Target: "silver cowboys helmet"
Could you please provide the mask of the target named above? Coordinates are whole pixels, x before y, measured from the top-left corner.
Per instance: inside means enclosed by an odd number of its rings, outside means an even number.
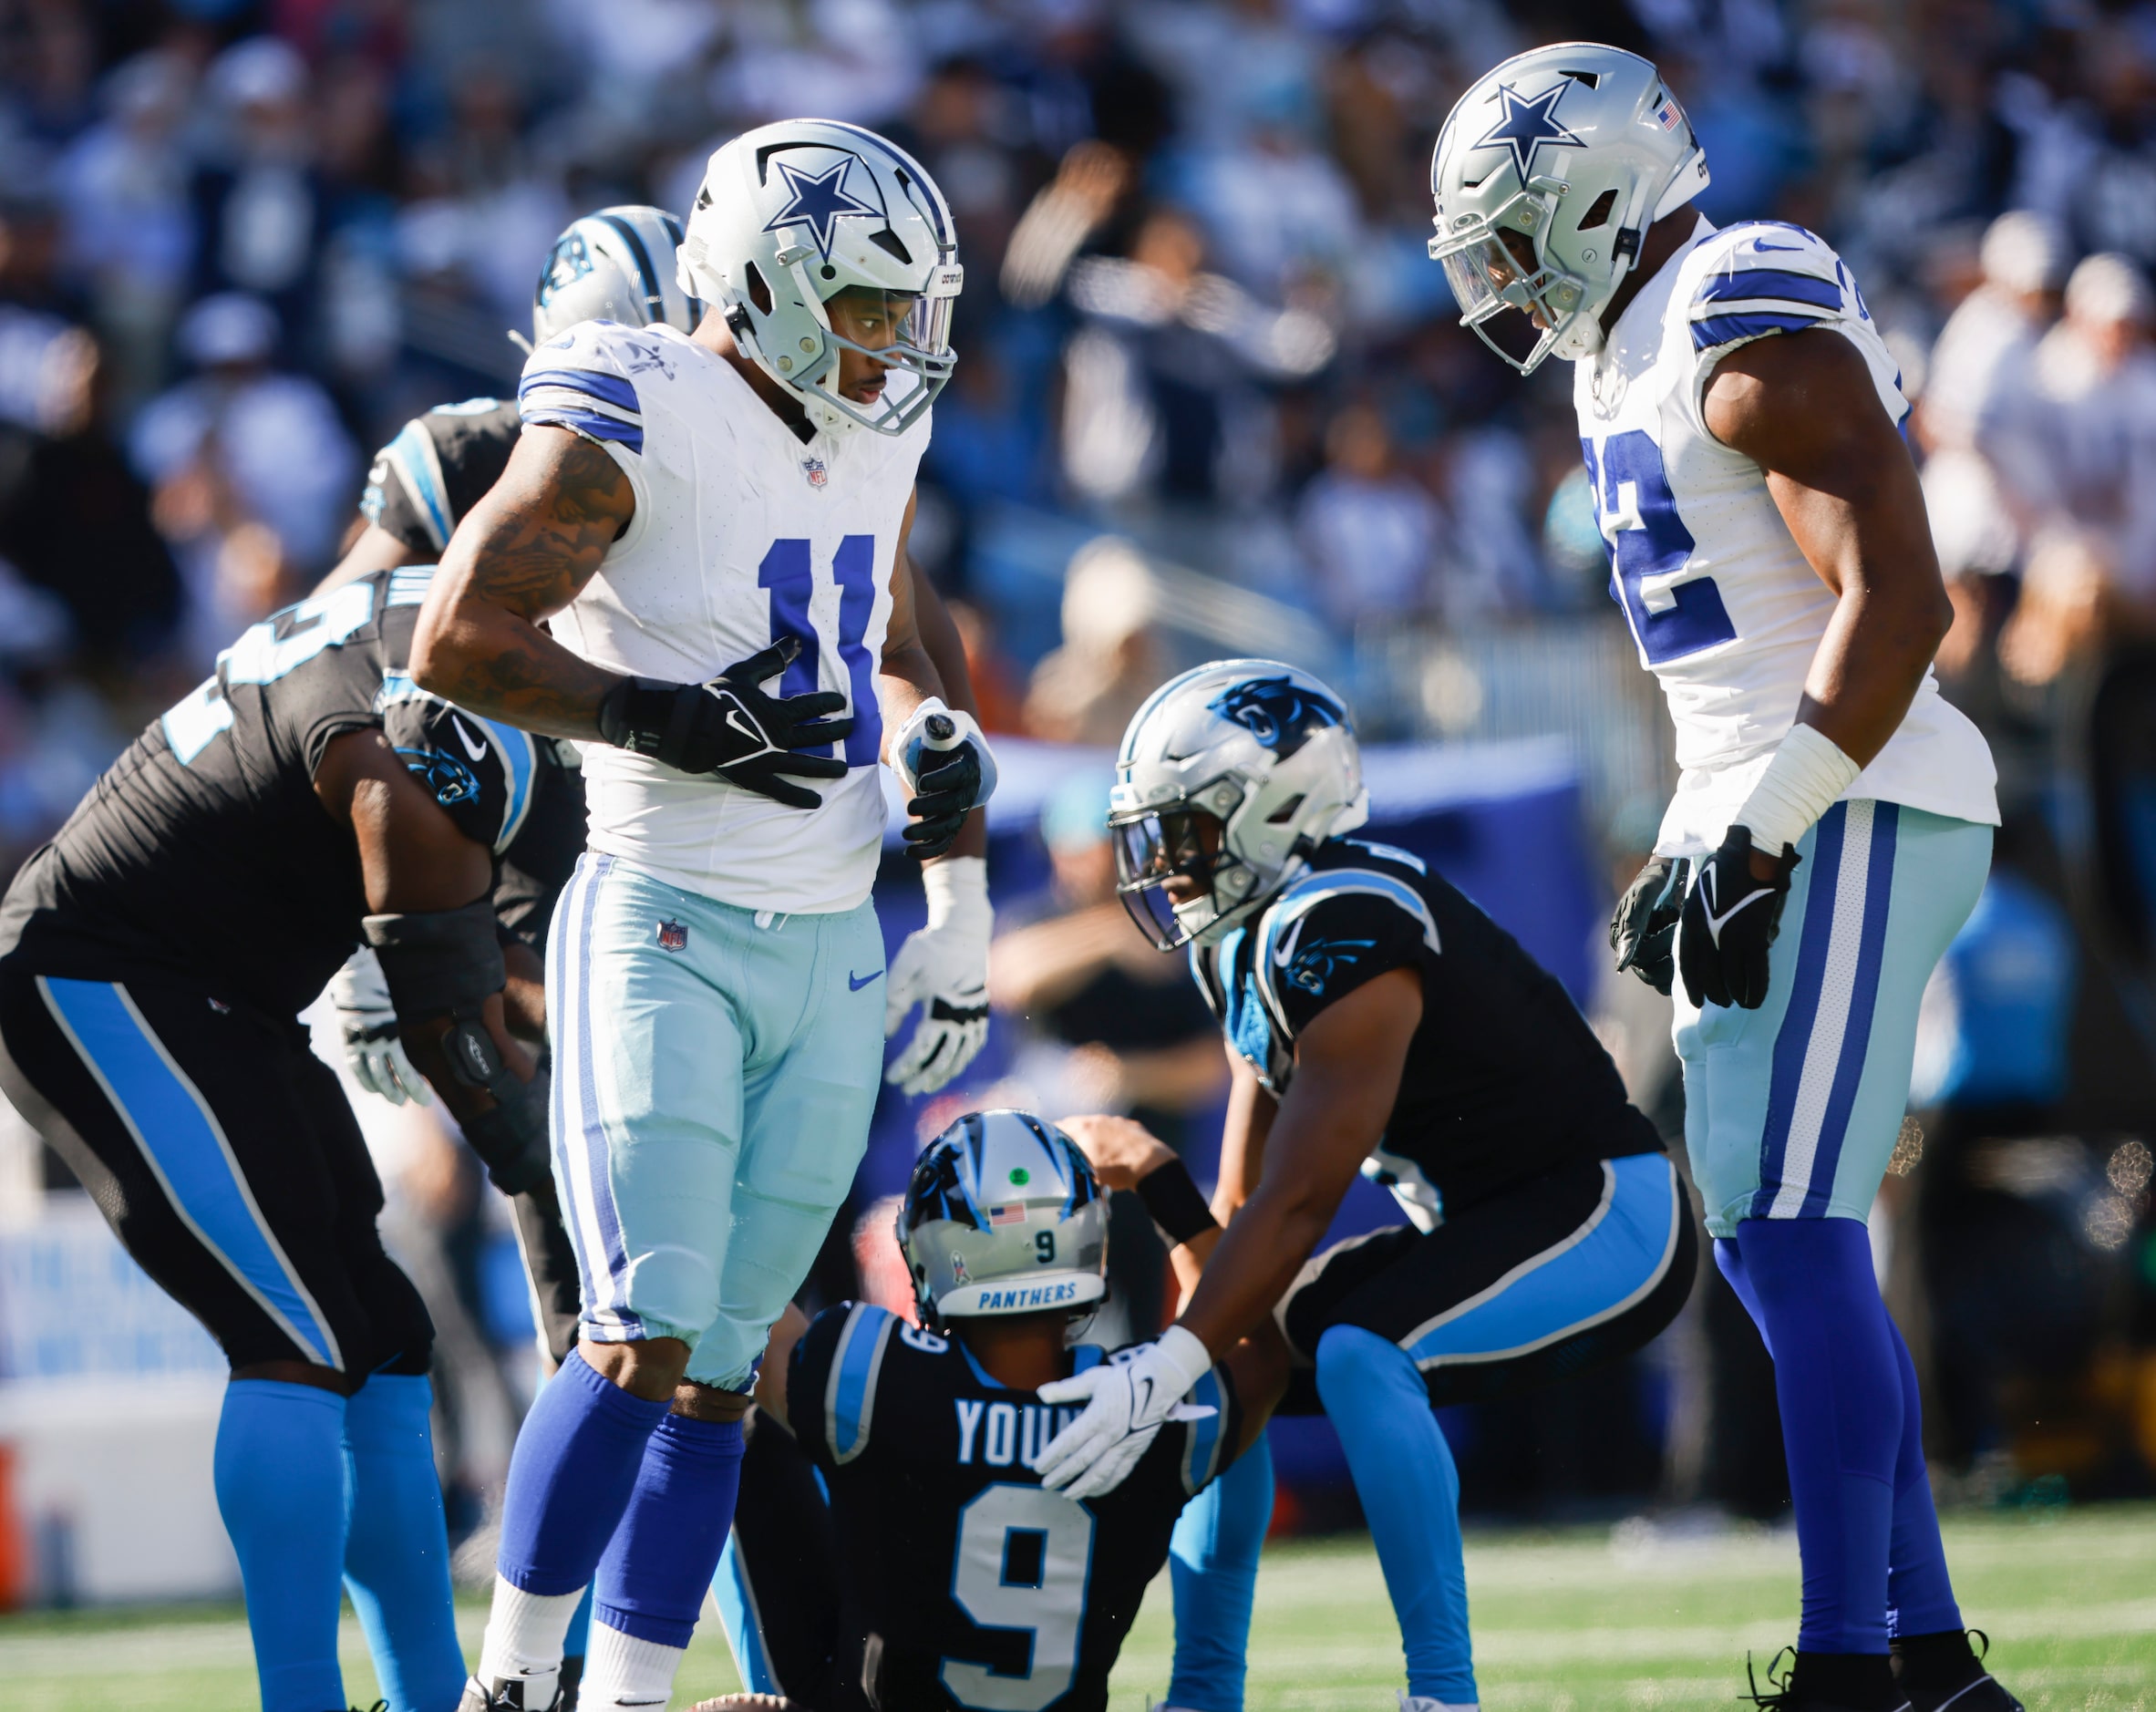
[[[704,313],[704,303],[680,278],[676,256],[684,236],[676,216],[652,206],[621,204],[578,218],[559,237],[542,270],[533,298],[533,343],[542,345],[587,320],[605,319],[631,327],[665,324],[685,334],[693,334]]]
[[[1441,264],[1468,325],[1523,374],[1553,354],[1572,361],[1599,352],[1603,338],[1600,318],[1639,254],[1647,229],[1696,196],[1709,181],[1706,160],[1682,108],[1649,60],[1607,46],[1574,43],[1542,47],[1502,62],[1471,87],[1449,114],[1434,151],[1430,179],[1437,232],[1429,252]],[[1506,309],[1519,310],[1541,331],[1526,357],[1513,356],[1492,335],[1490,324]]]
[[[951,316],[964,282],[952,215],[939,189],[914,160],[879,135],[837,120],[795,119],[761,127],[727,143],[711,157],[681,248],[680,282],[720,308],[741,351],[801,399],[817,428],[834,431],[864,426],[892,435],[904,433],[928,410],[952,372]],[[881,395],[866,404],[847,398],[837,389],[841,349],[870,355],[890,370]]]
[[[1364,824],[1369,811],[1357,739],[1343,699],[1310,674],[1274,660],[1241,659],[1203,665],[1168,682],[1140,708],[1124,735],[1109,811],[1122,900],[1132,919],[1161,950],[1216,940],[1300,874],[1318,843]]]
[[[1082,1152],[1059,1128],[1024,1111],[995,1109],[965,1114],[925,1149],[915,1164],[898,1215],[897,1237],[907,1262],[923,1322],[933,1328],[953,1318],[1092,1309],[1107,1294],[1108,1203]]]

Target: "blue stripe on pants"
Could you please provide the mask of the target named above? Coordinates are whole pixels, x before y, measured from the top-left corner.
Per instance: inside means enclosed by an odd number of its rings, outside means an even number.
[[[1525,1262],[1482,1292],[1418,1329],[1402,1344],[1420,1369],[1457,1361],[1484,1361],[1518,1356],[1552,1345],[1614,1317],[1635,1305],[1659,1283],[1672,1263],[1680,1231],[1682,1202],[1674,1169],[1666,1155],[1654,1153],[1606,1160],[1604,1198],[1593,1217],[1567,1239]]]
[[[626,1340],[646,1336],[641,1317],[626,1308],[629,1263],[612,1184],[610,1150],[598,1088],[600,1048],[594,1034],[593,934],[600,892],[614,863],[611,856],[586,854],[558,907],[554,938],[557,962],[548,1008],[558,1020],[553,1140],[555,1168],[569,1235],[578,1258],[583,1315]]]
[[[150,1164],[180,1217],[280,1328],[324,1366],[343,1370],[337,1340],[265,1221],[218,1120],[198,1088],[172,1059],[120,984],[39,976],[36,983],[47,1006]]]
[[[779,1696],[782,1691],[769,1659],[752,1586],[740,1558],[737,1535],[729,1534],[711,1588],[745,1693]]]
[[[1749,1209],[1749,1217],[1822,1217],[1833,1188],[1872,1035],[1892,896],[1900,810],[1898,805],[1862,799],[1835,805],[1820,822],[1813,855],[1818,866],[1808,890],[1795,986],[1776,1039],[1766,1125],[1762,1132],[1759,1184]]]

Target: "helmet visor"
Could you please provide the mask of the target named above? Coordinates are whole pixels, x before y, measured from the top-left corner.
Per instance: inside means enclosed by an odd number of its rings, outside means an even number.
[[[939,277],[925,294],[855,284],[838,291],[820,306],[838,361],[805,383],[862,425],[888,432],[903,432],[925,411],[949,378],[954,360],[950,338],[957,290]],[[845,352],[870,360],[853,387],[847,387],[844,370],[864,366],[847,363]],[[944,270],[957,277],[959,269]]]
[[[1119,877],[1118,893],[1133,922],[1161,951],[1171,951],[1188,944],[1220,914],[1214,885],[1221,868],[1224,829],[1219,818],[1204,810],[1183,808],[1145,813],[1111,822]]]
[[[1525,232],[1479,219],[1471,225],[1431,240],[1429,253],[1439,263],[1462,313],[1462,324],[1475,330],[1505,360],[1525,372],[1536,366],[1578,315],[1586,295],[1583,282],[1535,258],[1533,242]],[[1506,325],[1498,320],[1508,310],[1518,312],[1538,335],[1527,357],[1518,356],[1506,345],[1527,341],[1498,336]]]

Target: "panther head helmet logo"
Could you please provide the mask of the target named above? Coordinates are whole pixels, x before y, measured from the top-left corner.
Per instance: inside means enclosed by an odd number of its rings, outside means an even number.
[[[1248,730],[1283,761],[1295,754],[1315,731],[1346,725],[1346,709],[1326,696],[1296,685],[1287,675],[1280,676],[1239,680],[1209,704],[1209,708]]]

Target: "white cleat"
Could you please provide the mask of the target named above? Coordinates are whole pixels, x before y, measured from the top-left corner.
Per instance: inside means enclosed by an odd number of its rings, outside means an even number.
[[[1441,1702],[1433,1697],[1409,1696],[1404,1691],[1398,1691],[1398,1712],[1479,1712],[1479,1703],[1452,1704]]]

